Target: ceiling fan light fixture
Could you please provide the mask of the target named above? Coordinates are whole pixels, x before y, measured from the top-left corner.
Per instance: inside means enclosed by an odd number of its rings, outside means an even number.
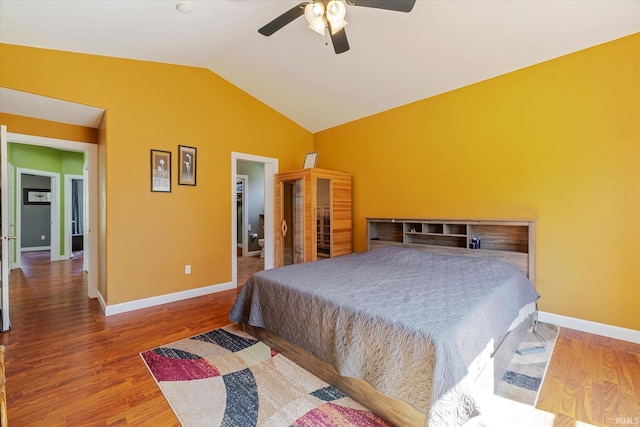
[[[304,14],[306,19],[309,24],[309,28],[321,35],[325,35],[325,29],[326,25],[325,23],[324,16],[325,12],[323,4],[318,2],[314,2],[306,5],[304,10]]]
[[[325,34],[325,30],[326,26],[323,20],[321,22],[313,24],[311,24],[307,27],[319,34],[324,36]]]
[[[347,24],[345,3],[350,5],[403,12],[411,12],[417,0],[304,0],[283,13],[259,29],[257,32],[265,36],[270,36],[304,14],[310,29],[326,37],[328,28],[330,33],[330,38],[336,54],[344,53],[350,49],[347,37],[344,28]],[[329,36],[325,42],[327,46]]]
[[[330,25],[331,33],[334,35],[341,30],[349,23],[344,19],[346,14],[346,9],[345,5],[342,1],[338,0],[332,0],[327,3],[326,14],[326,18]]]
[[[327,16],[329,20],[333,17],[339,19],[343,19],[346,14],[346,8],[343,2],[339,0],[330,0],[327,4]]]

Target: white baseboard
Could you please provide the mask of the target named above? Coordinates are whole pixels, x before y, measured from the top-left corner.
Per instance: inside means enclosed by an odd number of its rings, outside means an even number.
[[[99,301],[105,316],[113,315],[155,306],[219,292],[234,288],[231,282],[213,285],[200,288],[147,298],[113,305],[106,305],[102,295],[99,292],[97,297]],[[640,331],[604,324],[586,320],[540,311],[538,317],[539,321],[594,334],[640,344]]]
[[[52,247],[48,246],[41,246],[39,247],[23,247],[21,248],[21,252],[26,252],[45,251],[50,251]]]
[[[586,320],[559,315],[540,311],[537,319],[542,322],[554,324],[559,326],[617,339],[640,344],[640,331],[604,324]]]
[[[231,282],[214,285],[163,295],[112,305],[106,305],[102,296],[98,293],[98,298],[102,307],[105,316],[113,315],[164,304],[215,293],[235,288]]]
[[[106,304],[102,295],[100,292],[98,292],[97,297],[101,307],[103,315],[106,313]]]

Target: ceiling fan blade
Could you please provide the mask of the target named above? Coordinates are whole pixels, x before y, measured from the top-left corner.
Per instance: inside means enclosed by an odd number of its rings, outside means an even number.
[[[331,35],[331,38],[335,53],[338,54],[343,53],[349,50],[350,48],[347,38],[346,33],[344,28],[332,35],[329,27],[329,31]]]
[[[304,14],[304,9],[308,2],[303,2],[287,11],[270,22],[258,30],[259,33],[265,36],[269,36],[282,28],[297,18]]]
[[[415,4],[416,0],[347,0],[347,4],[354,6],[359,6],[366,7],[383,9],[402,12],[410,12],[413,8]]]

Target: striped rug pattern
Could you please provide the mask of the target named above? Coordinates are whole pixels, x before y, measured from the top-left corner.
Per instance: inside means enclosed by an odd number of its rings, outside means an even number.
[[[544,351],[535,353],[521,355],[515,354],[508,369],[503,378],[496,388],[496,395],[528,405],[535,405],[544,376],[553,351],[559,330],[557,326],[548,323],[538,322],[535,330],[542,338],[530,331],[518,348],[525,349],[544,345]]]

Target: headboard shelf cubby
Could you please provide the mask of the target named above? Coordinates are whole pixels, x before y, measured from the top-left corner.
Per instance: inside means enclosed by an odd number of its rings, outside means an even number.
[[[367,218],[368,250],[391,245],[402,246],[443,254],[474,256],[500,260],[510,263],[519,268],[535,283],[535,220],[464,220]]]

